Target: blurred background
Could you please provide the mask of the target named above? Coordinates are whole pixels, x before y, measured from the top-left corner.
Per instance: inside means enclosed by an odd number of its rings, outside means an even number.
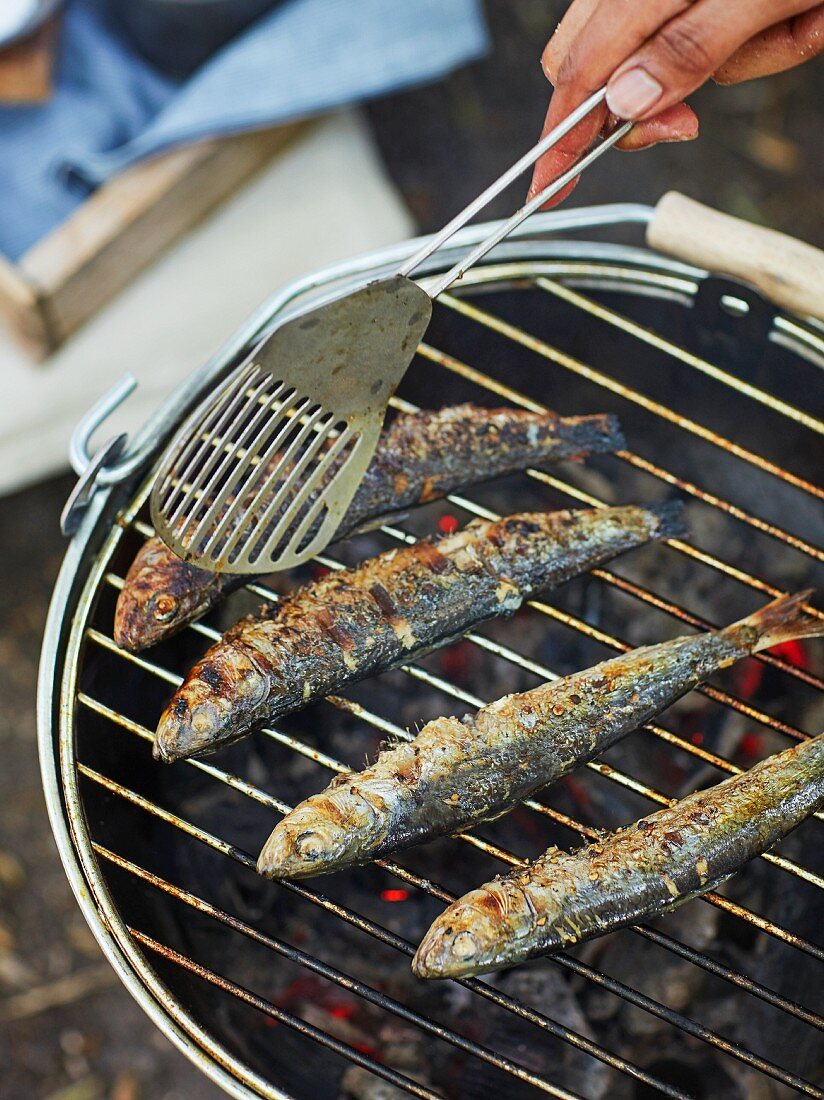
[[[0,752],[0,1094],[70,1100],[207,1097],[219,1094],[156,1030],[115,979],[74,904],[53,844],[44,808],[36,755],[34,697],[39,645],[50,593],[64,551],[58,515],[74,481],[65,459],[71,427],[90,404],[129,368],[142,384],[123,415],[126,427],[140,423],[175,382],[202,363],[264,298],[288,280],[343,257],[439,227],[537,139],[549,92],[537,59],[567,5],[559,0],[449,0],[445,3],[337,3],[320,0],[226,0],[187,6],[154,0],[84,0],[48,7],[42,24],[30,0],[2,0],[0,10],[0,174],[0,363],[6,395],[0,415]],[[787,74],[733,88],[707,87],[693,98],[703,127],[699,140],[636,154],[612,154],[588,174],[569,202],[655,201],[671,187],[724,210],[824,247],[824,66],[815,63]],[[525,185],[493,202],[489,218],[512,212]]]

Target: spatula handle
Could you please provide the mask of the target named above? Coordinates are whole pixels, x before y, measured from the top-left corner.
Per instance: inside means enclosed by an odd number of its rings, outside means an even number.
[[[577,125],[584,118],[605,99],[606,86],[595,92],[550,132],[544,136],[484,191],[472,201],[404,263],[397,273],[402,276],[408,276],[427,258],[439,248],[488,204],[495,197],[515,180]]]
[[[767,298],[780,307],[824,321],[824,251],[779,232],[758,226],[706,206],[673,190],[664,195],[657,205],[647,230],[647,242],[653,248],[712,271],[733,275],[755,285]]]
[[[569,169],[534,196],[507,220],[499,224],[494,231],[448,271],[426,289],[430,297],[434,299],[456,281],[495,246],[503,240],[530,215],[571,182],[594,161],[615,144],[632,128],[632,123],[626,122],[593,148]]]

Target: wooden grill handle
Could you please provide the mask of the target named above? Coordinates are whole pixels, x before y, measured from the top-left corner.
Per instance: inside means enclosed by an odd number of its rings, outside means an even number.
[[[824,321],[824,251],[779,232],[758,226],[706,206],[672,190],[662,197],[647,228],[647,242],[653,248],[712,271],[731,275],[751,283],[777,306]]]

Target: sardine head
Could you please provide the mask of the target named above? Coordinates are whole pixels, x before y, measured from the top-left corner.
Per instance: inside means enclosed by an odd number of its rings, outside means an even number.
[[[433,923],[424,937],[412,961],[412,970],[417,977],[427,979],[465,977],[495,968],[496,955],[506,934],[506,925],[488,908],[488,890],[481,888],[470,893],[449,907]]]
[[[337,790],[326,791],[307,800],[282,819],[271,833],[260,854],[257,865],[258,872],[265,877],[277,879],[292,879],[324,874],[368,859],[376,831],[376,816],[374,807],[360,795],[349,791],[344,783],[350,776],[340,776]]]
[[[114,639],[118,646],[130,652],[137,652],[174,634],[209,608],[219,593],[213,574],[184,563],[157,538],[152,538],[145,543],[132,563],[117,601],[114,620]]]
[[[228,645],[217,645],[193,669],[164,710],[156,731],[153,753],[156,759],[168,762],[214,751],[248,733],[260,718],[260,708],[268,693],[268,680],[241,648]]]

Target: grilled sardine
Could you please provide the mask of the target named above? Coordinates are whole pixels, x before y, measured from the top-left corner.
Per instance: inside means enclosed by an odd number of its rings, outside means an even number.
[[[435,920],[422,941],[411,966],[421,978],[463,977],[507,967],[663,913],[718,885],[757,855],[765,852],[824,804],[824,734],[760,762],[749,771],[691,795],[675,804],[570,854],[552,847],[538,861],[491,881],[454,902]],[[806,622],[798,615],[794,627],[782,632],[779,621],[767,632],[763,647],[798,636]],[[806,634],[821,633],[822,622],[808,619]],[[778,601],[763,610],[774,615],[783,601]],[[748,621],[759,630],[758,613]]]
[[[682,637],[656,645],[642,647],[555,682],[499,700],[464,718],[438,718],[427,724],[414,740],[383,751],[374,764],[360,773],[339,775],[324,792],[305,800],[277,824],[257,861],[260,873],[272,878],[296,878],[325,873],[375,858],[442,835],[452,835],[482,821],[499,817],[537,790],[592,759],[713,673],[771,644],[777,615],[788,636],[808,634],[815,623],[824,631],[824,624],[797,612],[798,596],[761,609],[755,616],[718,631]]]
[[[379,445],[336,537],[343,538],[380,519],[443,496],[457,489],[522,470],[529,465],[557,461],[579,455],[611,452],[625,445],[615,416],[603,415],[564,418],[509,408],[487,409],[469,404],[399,415],[383,433]],[[130,567],[116,605],[113,639],[122,647],[134,653],[170,637],[251,579],[248,575],[215,574],[183,562],[156,536],[145,542]]]
[[[194,666],[162,714],[155,740],[155,755],[164,761],[208,752],[238,738],[265,721],[297,709],[355,682],[421,655],[457,637],[479,622],[517,610],[524,600],[650,540],[683,534],[678,501],[660,505],[514,515],[497,521],[475,520],[459,532],[386,552],[356,568],[329,575],[237,624]]]

